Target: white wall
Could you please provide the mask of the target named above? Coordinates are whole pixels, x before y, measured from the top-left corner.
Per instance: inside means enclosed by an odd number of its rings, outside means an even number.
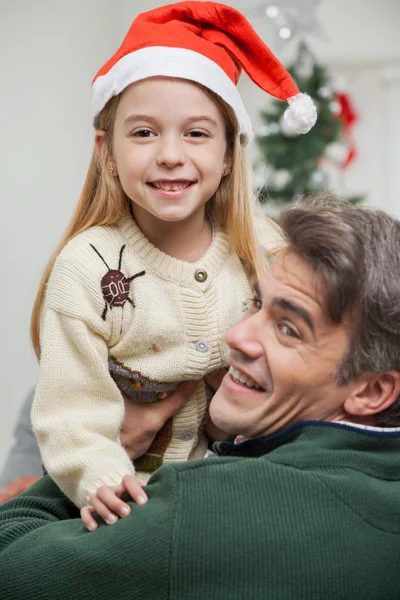
[[[28,332],[30,311],[40,275],[72,212],[82,186],[92,147],[90,99],[90,82],[96,71],[117,47],[136,13],[164,3],[145,0],[15,0],[8,2],[0,2],[0,71],[2,75],[0,102],[1,137],[0,154],[1,207],[2,211],[0,243],[3,258],[0,294],[1,335],[0,432],[0,465],[11,440],[11,432],[23,396],[36,379],[36,362],[30,348]],[[383,83],[383,74],[389,65],[400,63],[398,36],[400,21],[400,4],[395,0],[352,0],[350,10],[348,0],[323,0],[317,12],[327,35],[327,40],[311,39],[312,46],[317,56],[348,77],[349,87],[361,117],[356,129],[356,139],[360,152],[358,161],[347,174],[348,187],[355,191],[368,191],[373,202],[392,210],[396,191],[400,189],[396,158],[400,155],[395,139],[400,139],[398,120],[398,80]],[[240,89],[257,127],[258,111],[265,106],[265,95],[244,79]],[[255,28],[274,49],[278,48],[270,26],[259,19],[254,21]],[[229,3],[251,15],[250,0],[237,0]],[[289,61],[293,46],[280,47],[280,57]]]
[[[388,188],[389,202],[393,214],[400,219],[400,171],[399,167],[400,163],[400,118],[399,114],[400,98],[400,64],[397,65],[392,65],[384,69],[383,76],[387,102],[386,103],[387,108],[386,119],[388,134],[388,138],[384,141],[387,143],[388,165]]]
[[[29,324],[30,312],[40,275],[64,229],[79,195],[91,151],[91,78],[114,49],[110,26],[113,22],[111,4],[106,0],[69,0],[65,2],[50,0],[0,2],[0,71],[2,75],[0,102],[1,135],[0,154],[1,249],[2,267],[0,301],[1,324],[0,443],[0,464],[10,442],[12,429],[22,398],[36,380],[36,363],[29,341]]]

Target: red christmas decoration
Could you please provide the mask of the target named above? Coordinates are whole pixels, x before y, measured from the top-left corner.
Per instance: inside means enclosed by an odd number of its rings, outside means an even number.
[[[356,146],[351,131],[353,126],[358,119],[358,116],[355,111],[350,97],[347,93],[339,92],[335,94],[335,98],[340,106],[340,111],[337,117],[343,122],[343,136],[347,143],[348,147],[348,151],[347,156],[340,166],[344,169],[347,168],[355,158],[357,154]]]

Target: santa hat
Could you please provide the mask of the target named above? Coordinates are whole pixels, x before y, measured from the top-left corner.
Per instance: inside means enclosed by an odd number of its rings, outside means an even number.
[[[113,56],[99,71],[93,81],[93,110],[95,116],[101,111],[109,100],[123,91],[130,84],[150,77],[163,76],[187,79],[201,84],[219,95],[235,112],[241,132],[250,140],[253,136],[252,125],[236,86],[243,69],[259,87],[273,96],[289,103],[284,118],[287,126],[295,133],[307,133],[315,123],[317,115],[315,106],[309,96],[301,94],[288,72],[256,33],[245,17],[232,7],[213,2],[187,1],[168,5],[140,14],[133,22],[121,46]]]

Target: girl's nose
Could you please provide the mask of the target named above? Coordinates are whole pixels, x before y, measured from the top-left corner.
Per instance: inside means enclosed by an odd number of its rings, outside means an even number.
[[[172,168],[178,165],[182,165],[185,163],[186,159],[183,146],[182,141],[174,136],[168,136],[161,140],[159,145],[157,159],[157,164],[161,166],[167,166],[168,168]]]
[[[250,316],[246,316],[237,324],[229,329],[226,336],[226,340],[230,349],[239,351],[249,358],[254,359],[261,357],[264,352],[260,337],[260,323],[257,323],[257,315]]]

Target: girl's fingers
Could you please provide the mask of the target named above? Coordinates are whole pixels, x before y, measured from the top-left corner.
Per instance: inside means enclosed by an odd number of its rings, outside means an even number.
[[[93,507],[89,506],[86,506],[81,509],[81,516],[83,523],[85,526],[89,531],[94,531],[99,526],[93,517],[93,514],[95,511]]]
[[[90,504],[97,513],[108,525],[113,525],[118,519],[118,515],[110,509],[110,507],[106,504],[98,497],[98,493],[101,488],[99,488],[97,494],[92,494],[89,498]]]
[[[130,509],[129,505],[122,501],[119,497],[122,490],[113,488],[106,486],[101,486],[97,491],[97,500],[99,501],[108,509],[107,518],[103,517],[103,515],[99,513],[109,525],[116,521],[118,516],[125,517],[130,514]],[[118,486],[118,488],[123,487],[125,486]]]
[[[140,484],[138,479],[132,475],[127,475],[123,478],[122,482],[126,490],[132,498],[137,504],[143,504],[147,502],[147,496],[145,492]]]
[[[119,496],[126,492],[129,493],[133,500],[139,504],[144,504],[147,500],[147,496],[142,487],[145,482],[137,479],[132,475],[126,475],[120,484],[114,488],[107,486],[100,486],[95,494],[91,494],[89,498],[90,506],[83,507],[81,510],[81,517],[84,524],[88,530],[93,531],[99,526],[93,517],[95,512],[109,525],[114,524],[118,519],[118,517],[127,517],[130,513],[130,509],[129,505],[122,501]]]

